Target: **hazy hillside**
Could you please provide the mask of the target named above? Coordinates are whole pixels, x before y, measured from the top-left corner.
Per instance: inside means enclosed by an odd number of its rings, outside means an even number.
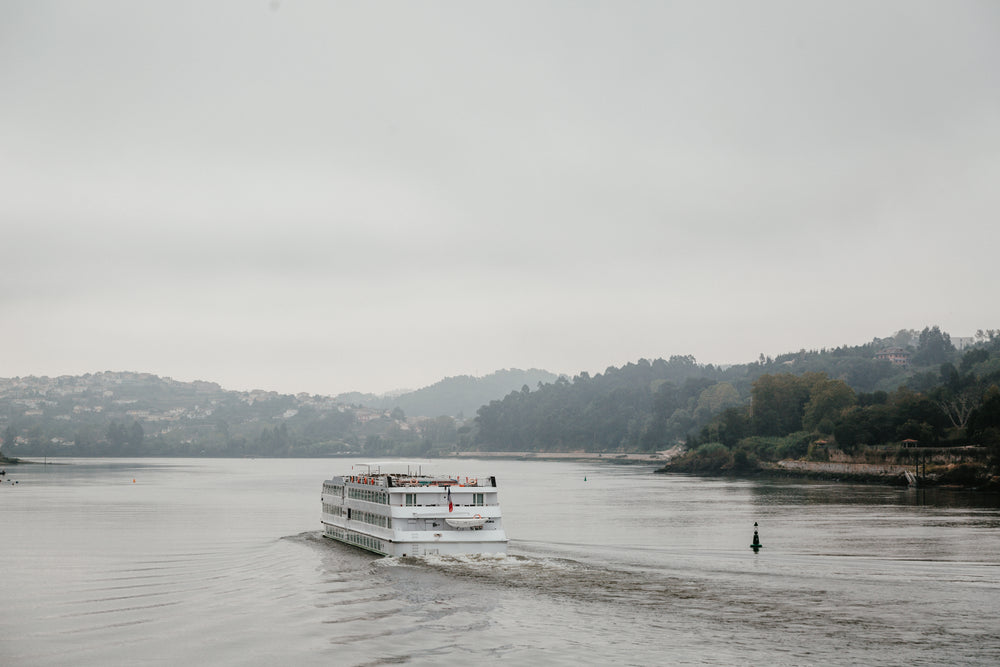
[[[558,376],[542,369],[503,369],[486,376],[479,378],[466,375],[446,378],[425,388],[395,396],[383,397],[367,394],[353,393],[337,395],[336,400],[345,403],[390,410],[398,407],[409,417],[435,417],[445,415],[457,418],[472,418],[480,407],[526,386],[534,390],[539,383],[546,384],[556,381]]]
[[[543,370],[501,370],[484,378],[450,377],[427,388],[396,397],[378,398],[355,394],[332,397],[259,391],[229,391],[212,382],[182,382],[146,373],[104,372],[80,376],[0,378],[0,452],[9,456],[318,456],[349,453],[372,455],[425,455],[436,449],[453,450],[470,437],[468,425],[450,415],[473,417],[480,406],[526,385],[554,381],[556,376]]]
[[[348,393],[337,397],[229,391],[212,382],[181,382],[144,373],[97,373],[83,376],[0,378],[0,436],[3,454],[13,456],[320,456],[349,453],[370,456],[424,456],[458,449],[617,452],[661,450],[683,441],[739,447],[749,437],[782,437],[791,429],[809,431],[801,437],[833,439],[847,448],[901,438],[955,442],[1000,440],[1000,352],[1000,332],[989,330],[957,346],[938,327],[902,332],[858,346],[796,352],[729,367],[698,364],[690,355],[630,363],[593,376],[559,377],[542,370],[505,369],[481,378],[451,377],[414,392],[381,398]],[[751,396],[756,396],[761,409],[750,412]]]
[[[513,392],[480,408],[476,420],[476,446],[483,450],[537,451],[584,450],[597,452],[662,450],[695,437],[716,440],[725,436],[734,441],[759,433],[743,424],[750,418],[751,396],[769,384],[782,382],[796,389],[788,398],[797,418],[787,422],[801,428],[801,411],[816,386],[826,391],[829,386],[816,378],[825,378],[845,396],[843,404],[834,400],[815,422],[816,438],[831,438],[839,426],[842,438],[880,444],[888,437],[960,441],[971,436],[964,421],[949,430],[951,404],[958,405],[963,420],[983,404],[1000,375],[1000,331],[978,332],[975,340],[963,341],[963,350],[956,348],[948,334],[930,326],[921,332],[905,331],[861,345],[791,353],[724,368],[696,363],[692,357],[673,356],[668,360],[642,360],[592,376],[585,373],[544,386],[535,391]],[[864,431],[840,412],[858,402],[879,402],[902,387],[910,395],[921,395],[923,414],[909,413],[900,426]],[[812,377],[808,387],[794,380],[766,380],[777,377]],[[751,416],[755,424],[763,418],[759,409]],[[782,428],[767,430],[764,425],[757,427],[770,436]]]

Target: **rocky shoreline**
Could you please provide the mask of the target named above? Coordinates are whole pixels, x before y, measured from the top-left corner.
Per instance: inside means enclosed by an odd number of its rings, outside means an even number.
[[[919,477],[912,473],[908,474],[908,467],[896,465],[879,465],[859,463],[834,463],[785,460],[774,463],[762,463],[757,468],[738,471],[731,470],[715,471],[697,471],[677,469],[668,464],[656,470],[657,473],[676,473],[711,476],[751,478],[800,479],[906,487],[946,487],[979,492],[1000,493],[1000,476],[989,476],[983,466],[964,464],[934,471]]]

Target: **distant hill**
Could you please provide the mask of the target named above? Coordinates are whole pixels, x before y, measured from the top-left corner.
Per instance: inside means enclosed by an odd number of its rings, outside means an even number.
[[[634,362],[591,376],[586,372],[572,378],[537,369],[504,369],[483,377],[453,376],[416,391],[381,397],[356,393],[337,396],[228,391],[211,382],[180,382],[145,373],[105,372],[81,376],[0,378],[0,456],[327,456],[332,455],[421,456],[469,450],[633,452],[665,450],[680,441],[709,440],[738,448],[747,437],[781,437],[788,428],[809,430],[808,437],[834,439],[847,447],[893,440],[1000,442],[1000,339],[1000,331],[988,330],[956,346],[948,334],[930,326],[920,332],[907,330],[862,345],[795,352],[728,367],[698,364],[690,355]],[[765,391],[793,398],[769,413],[750,410],[751,396]],[[910,411],[887,412],[898,403]]]
[[[451,451],[469,442],[469,425],[479,407],[520,388],[558,380],[557,376],[546,371],[509,369],[480,378],[465,376],[448,378],[423,389],[390,398],[348,393],[335,398],[302,393],[294,395],[257,390],[249,392],[229,391],[212,382],[181,382],[147,373],[103,372],[78,376],[0,378],[0,456],[322,456],[363,452],[367,456],[391,455],[422,456],[434,450]]]
[[[697,364],[693,357],[674,356],[667,360],[643,360],[593,376],[583,373],[572,379],[562,378],[531,392],[514,392],[485,406],[477,412],[474,447],[484,451],[559,451],[626,452],[663,450],[696,437],[728,443],[748,436],[785,434],[787,424],[816,431],[814,438],[832,440],[836,430],[838,441],[876,444],[905,439],[957,442],[975,437],[979,443],[995,436],[980,432],[994,428],[993,415],[982,413],[977,423],[974,410],[992,408],[987,396],[993,383],[1000,385],[1000,330],[977,331],[975,338],[961,339],[962,349],[956,347],[949,334],[934,326],[919,332],[905,329],[888,338],[874,338],[869,344],[796,352],[727,367]],[[880,406],[903,386],[905,396],[922,395],[919,407],[890,428],[855,423],[847,408],[868,403]],[[788,419],[778,425],[766,424],[760,408],[751,412],[751,396],[784,382],[800,393],[781,390],[791,406]],[[818,395],[810,417],[799,414],[814,392],[800,377],[832,395]],[[889,417],[858,412],[872,421]],[[820,405],[821,400],[830,400],[831,406]]]
[[[486,376],[478,378],[466,375],[449,377],[422,389],[389,397],[353,392],[336,396],[338,402],[388,410],[399,407],[408,417],[434,417],[443,416],[473,418],[480,407],[502,398],[513,391],[519,391],[525,386],[533,390],[540,384],[554,383],[558,378],[556,374],[540,369],[503,369]]]

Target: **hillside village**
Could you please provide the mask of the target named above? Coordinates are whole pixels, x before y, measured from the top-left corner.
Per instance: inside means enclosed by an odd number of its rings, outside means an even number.
[[[450,377],[423,389],[389,397],[357,393],[329,396],[301,393],[294,395],[262,390],[230,391],[211,381],[183,382],[146,373],[108,371],[78,376],[0,378],[0,442],[5,456],[173,455],[178,456],[321,456],[364,452],[369,455],[395,453],[428,454],[433,448],[450,450],[469,441],[470,423],[477,407],[525,385],[554,380],[557,376],[540,370],[503,369],[482,378]]]
[[[388,430],[420,436],[428,419],[406,417],[402,412],[344,403],[335,398],[301,393],[293,396],[270,391],[229,391],[210,381],[181,382],[146,373],[103,372],[81,376],[0,378],[0,429],[4,434],[4,453],[8,455],[60,455],[86,453],[104,443],[123,454],[142,454],[154,441],[193,453],[231,454],[234,443],[249,453],[254,453],[253,440],[272,427],[280,440],[281,425],[307,419],[339,425],[328,429],[331,437],[320,450],[330,453],[351,451],[366,437]],[[461,421],[453,420],[453,430],[462,426]],[[124,433],[117,443],[115,433]]]

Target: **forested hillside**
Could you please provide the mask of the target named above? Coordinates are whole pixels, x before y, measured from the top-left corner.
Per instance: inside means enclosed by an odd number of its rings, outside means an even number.
[[[650,451],[667,449],[682,441],[694,444],[718,442],[730,448],[754,436],[783,437],[799,433],[807,445],[811,437],[835,439],[847,448],[911,438],[926,442],[957,442],[995,438],[990,414],[995,386],[1000,380],[1000,337],[996,331],[981,332],[966,352],[957,351],[948,334],[930,326],[921,332],[907,331],[860,346],[793,353],[726,368],[697,364],[692,357],[644,360],[591,377],[586,373],[532,390],[527,386],[478,410],[476,444],[484,450],[531,451],[535,450]],[[897,363],[889,359],[886,351],[898,350]]]
[[[921,332],[906,331],[859,346],[796,352],[729,367],[698,364],[690,355],[635,362],[597,374],[558,378],[544,371],[501,370],[485,378],[450,377],[425,389],[389,399],[369,400],[360,395],[324,396],[228,391],[210,382],[181,382],[141,373],[100,373],[77,377],[0,379],[0,435],[6,456],[319,456],[351,453],[369,456],[426,456],[458,450],[525,451],[652,452],[687,444],[692,465],[735,468],[780,456],[823,456],[824,451],[856,452],[867,447],[912,440],[922,444],[1000,443],[1000,331],[980,332],[958,350],[948,334],[930,326]]]

